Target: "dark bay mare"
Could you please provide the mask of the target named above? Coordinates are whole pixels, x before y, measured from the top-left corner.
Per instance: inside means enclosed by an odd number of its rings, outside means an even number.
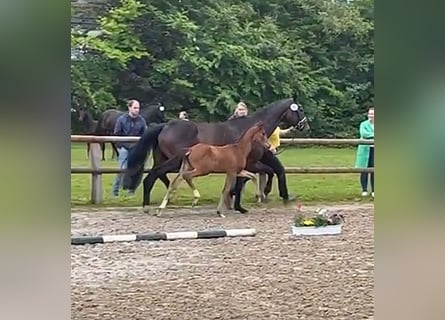
[[[118,117],[125,113],[123,111],[115,109],[108,109],[102,113],[98,120],[97,126],[94,134],[106,136],[113,135],[115,125]],[[161,103],[157,103],[159,104],[149,105],[140,109],[140,115],[144,118],[148,125],[155,123],[161,123],[166,121],[165,116],[165,106]],[[114,155],[118,156],[118,152],[116,147],[114,143],[110,143],[113,149],[112,159]],[[105,143],[102,143],[102,160],[105,160]]]
[[[259,121],[264,122],[264,128],[268,138],[281,122],[294,127],[301,131],[309,128],[303,109],[298,104],[295,98],[291,98],[278,101],[256,111],[250,116],[214,123],[193,123],[181,120],[172,120],[167,123],[155,125],[148,129],[141,138],[129,152],[127,160],[127,170],[123,174],[123,188],[135,190],[142,179],[144,164],[149,152],[153,150],[153,165],[143,182],[143,206],[146,211],[150,202],[150,193],[157,179],[161,179],[165,186],[169,187],[170,182],[166,175],[168,173],[179,172],[181,161],[167,161],[199,142],[219,146],[235,143],[245,131]],[[272,153],[257,142],[249,153],[246,170],[254,173],[263,172],[274,172],[271,168],[278,159],[274,157]],[[284,171],[277,176],[281,196],[285,202],[288,198],[286,179]],[[247,210],[235,203],[235,211],[246,212]],[[237,178],[238,190],[236,196],[240,199],[241,188]]]

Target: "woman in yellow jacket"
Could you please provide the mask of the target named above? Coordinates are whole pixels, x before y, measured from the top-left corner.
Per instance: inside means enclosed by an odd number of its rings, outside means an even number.
[[[277,150],[280,145],[280,137],[288,133],[294,129],[295,128],[291,127],[287,129],[282,129],[278,126],[273,132],[269,138],[268,141],[270,145],[269,149],[272,153],[277,154]],[[263,173],[264,174],[259,174],[258,184],[257,186],[260,191],[264,191],[267,180],[267,175]]]
[[[288,133],[294,129],[295,128],[291,127],[287,129],[282,129],[279,127],[277,127],[273,132],[269,138],[268,141],[270,145],[270,149],[274,154],[276,153],[278,148],[280,145],[280,137]]]

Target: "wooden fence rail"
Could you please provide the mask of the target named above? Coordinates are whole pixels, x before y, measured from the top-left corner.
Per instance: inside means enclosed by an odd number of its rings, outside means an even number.
[[[75,135],[71,135],[71,142],[81,142],[90,143],[90,152],[89,156],[91,163],[91,167],[71,167],[71,174],[91,174],[92,179],[91,196],[92,203],[99,204],[103,202],[102,174],[116,174],[125,171],[119,168],[101,168],[101,152],[100,143],[107,142],[136,142],[141,138],[137,137],[103,136]],[[375,140],[347,139],[330,139],[284,138],[280,140],[281,144],[294,145],[312,144],[317,145],[356,145],[360,144],[373,145]],[[374,172],[374,168],[364,168],[362,169],[350,167],[289,167],[285,169],[286,173],[297,174],[340,174],[349,173]],[[148,169],[144,171],[149,172]]]
[[[286,173],[295,174],[321,174],[325,173],[328,174],[332,174],[336,173],[338,174],[353,173],[370,172],[374,172],[374,168],[364,168],[364,169],[349,167],[286,167],[285,170]],[[72,174],[112,174],[123,173],[125,170],[118,168],[105,168],[93,169],[89,167],[74,167],[70,169]],[[148,173],[150,169],[147,169],[143,172]]]
[[[369,139],[366,140],[362,139],[328,139],[306,138],[282,138],[280,140],[281,144],[299,145],[304,144],[329,145],[360,145],[358,144],[373,145],[375,140]],[[71,142],[86,142],[90,143],[113,142],[136,142],[141,138],[139,137],[105,136],[78,135],[71,135]]]

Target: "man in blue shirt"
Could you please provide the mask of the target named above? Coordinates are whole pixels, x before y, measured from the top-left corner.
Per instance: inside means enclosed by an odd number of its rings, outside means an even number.
[[[136,100],[130,100],[127,105],[128,107],[128,112],[120,116],[116,121],[114,132],[114,136],[142,136],[147,126],[145,119],[139,114],[140,110],[140,103]],[[116,145],[119,153],[118,162],[120,168],[126,169],[127,165],[127,159],[128,153],[130,149],[136,142],[117,142]],[[112,188],[113,196],[116,197],[119,195],[119,190],[121,186],[121,175],[117,174]],[[134,190],[129,190],[129,194],[134,194]]]

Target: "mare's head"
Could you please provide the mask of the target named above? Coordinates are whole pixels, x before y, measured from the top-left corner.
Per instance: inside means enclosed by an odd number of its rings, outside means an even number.
[[[247,130],[246,132],[246,136],[249,136],[252,143],[256,142],[260,144],[266,148],[269,149],[270,145],[268,141],[267,133],[266,132],[264,127],[264,123],[262,121],[255,123],[255,125]]]
[[[156,103],[158,104],[149,105],[141,111],[141,115],[144,117],[147,122],[147,124],[150,123],[161,123],[166,122],[165,113],[165,106],[161,103]]]
[[[308,122],[307,118],[304,113],[303,107],[301,105],[297,100],[296,95],[291,99],[286,100],[288,104],[287,110],[285,112],[282,118],[282,121],[287,124],[296,128],[300,131],[308,130],[310,128]]]

